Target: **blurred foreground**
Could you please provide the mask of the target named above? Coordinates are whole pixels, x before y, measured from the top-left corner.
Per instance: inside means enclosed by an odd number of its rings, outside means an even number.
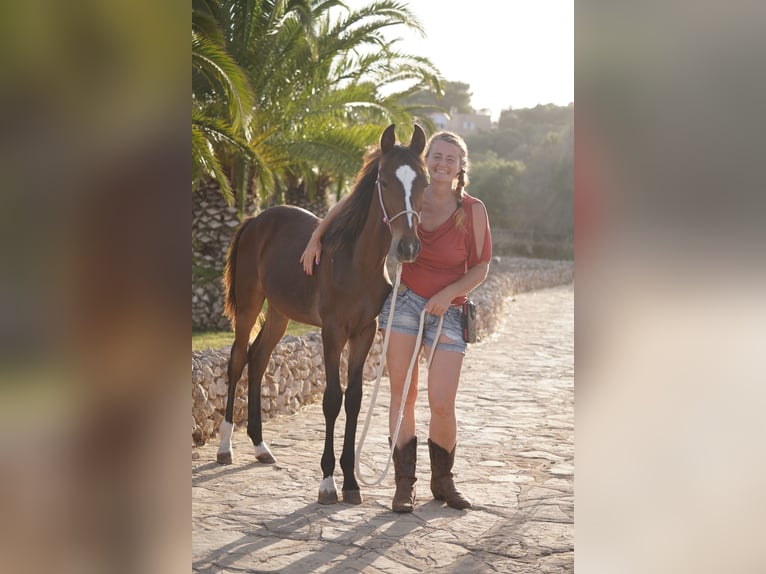
[[[763,568],[758,551],[765,499],[762,487],[766,478],[761,417],[765,411],[766,287],[766,196],[763,192],[762,113],[766,82],[762,64],[764,4],[746,3],[681,2],[577,4],[576,201],[576,571],[608,574],[758,572]]]
[[[0,139],[2,270],[0,281],[0,459],[0,572],[175,572],[187,568],[189,546],[188,465],[189,403],[187,390],[188,364],[189,181],[190,173],[188,109],[177,104],[188,99],[188,6],[143,2],[88,2],[8,2],[0,18],[0,34],[5,72],[0,97],[3,130]]]

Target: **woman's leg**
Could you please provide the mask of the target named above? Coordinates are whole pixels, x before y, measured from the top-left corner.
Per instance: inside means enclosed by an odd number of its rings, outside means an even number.
[[[404,403],[403,417],[393,453],[396,489],[392,502],[392,510],[396,512],[413,512],[415,503],[416,462],[417,456],[417,439],[415,435],[415,422],[414,411],[418,388],[417,368],[414,368],[410,385]],[[391,331],[387,353],[387,362],[391,384],[391,395],[389,415],[390,436],[389,440],[393,440],[399,417],[408,368],[415,348],[416,336],[399,333]]]
[[[391,331],[386,358],[390,382],[390,395],[389,426],[390,436],[393,441],[394,434],[399,417],[406,377],[413,353],[416,340],[416,336]],[[415,418],[414,413],[418,390],[418,371],[416,363],[405,403],[402,421],[396,446],[402,447],[415,436]]]
[[[455,402],[463,359],[463,352],[437,348],[428,374],[428,393],[431,416],[428,445],[431,462],[431,489],[435,499],[445,501],[451,508],[462,509],[472,508],[471,502],[456,489],[453,478],[452,468],[454,464],[457,430],[456,425]],[[455,342],[443,334],[438,342],[450,344]]]
[[[463,353],[437,348],[428,375],[428,397],[431,416],[429,432],[431,440],[451,451],[455,445],[457,432],[455,406],[457,392],[463,360]],[[440,338],[440,342],[450,342],[443,334]]]

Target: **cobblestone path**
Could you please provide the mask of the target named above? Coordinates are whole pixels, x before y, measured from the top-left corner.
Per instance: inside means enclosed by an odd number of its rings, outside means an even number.
[[[492,336],[468,348],[458,398],[458,444],[455,469],[457,486],[474,502],[474,510],[455,511],[432,499],[430,492],[427,435],[428,412],[423,372],[416,416],[419,437],[418,458],[417,507],[412,514],[399,515],[389,511],[393,488],[393,467],[381,486],[362,488],[364,504],[323,506],[316,503],[324,429],[321,403],[310,405],[297,414],[264,422],[264,437],[278,461],[274,466],[254,463],[253,449],[243,428],[234,432],[234,465],[221,467],[215,463],[216,439],[192,452],[192,571],[200,573],[238,572],[329,573],[502,572],[523,573],[574,572],[574,344],[573,285],[566,285],[513,296],[505,302],[505,316]],[[362,472],[369,481],[378,475],[387,462],[387,379],[383,380],[363,456]],[[358,434],[360,435],[373,383],[366,383]],[[340,457],[344,412],[336,423],[336,456]],[[339,489],[343,480],[339,467],[336,472]]]

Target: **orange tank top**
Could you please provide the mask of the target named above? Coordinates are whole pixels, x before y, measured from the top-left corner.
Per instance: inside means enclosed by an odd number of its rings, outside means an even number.
[[[403,264],[401,282],[418,295],[428,299],[445,287],[460,279],[472,267],[479,263],[491,261],[492,253],[491,234],[488,221],[484,233],[484,243],[482,253],[477,253],[474,235],[472,208],[474,204],[483,204],[480,200],[466,194],[463,199],[463,205],[466,215],[462,229],[457,226],[454,215],[433,231],[426,231],[422,226],[418,226],[418,233],[421,243],[421,250],[415,262]],[[452,305],[461,305],[468,298],[464,294],[452,300]]]

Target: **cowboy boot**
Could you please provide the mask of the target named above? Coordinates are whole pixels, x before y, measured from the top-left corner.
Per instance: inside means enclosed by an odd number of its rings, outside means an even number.
[[[415,498],[415,489],[414,485],[417,479],[415,475],[417,452],[417,437],[414,437],[401,448],[395,447],[393,453],[393,460],[394,464],[396,489],[392,503],[392,510],[395,512],[412,512],[414,508]]]
[[[435,499],[445,501],[450,507],[461,510],[472,507],[471,502],[464,497],[456,488],[453,479],[453,475],[451,471],[454,463],[455,447],[449,453],[443,448],[428,438],[429,451],[431,463],[431,490]]]

